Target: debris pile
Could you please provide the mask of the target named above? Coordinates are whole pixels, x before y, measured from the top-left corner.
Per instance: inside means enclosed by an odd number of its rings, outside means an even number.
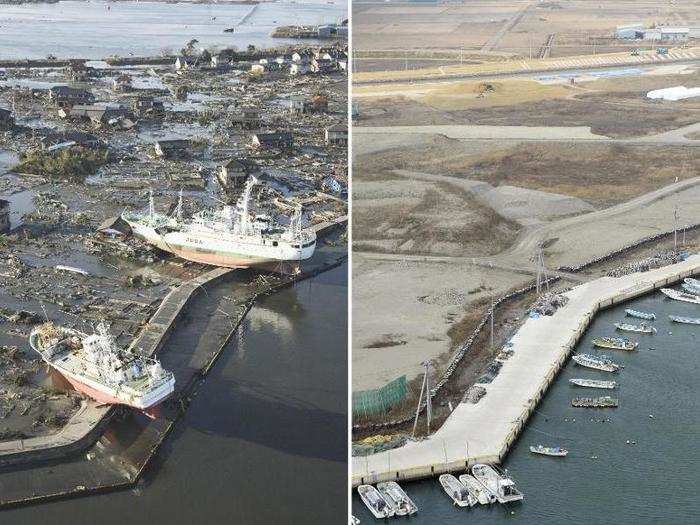
[[[530,307],[530,312],[533,313],[550,316],[554,314],[557,309],[567,304],[568,298],[560,293],[546,292],[538,297],[534,304]]]
[[[473,404],[478,403],[482,397],[486,396],[486,390],[483,386],[477,385],[472,385],[467,391],[463,399],[463,402],[467,402]]]
[[[611,277],[620,277],[634,273],[641,272],[645,272],[657,268],[676,263],[681,262],[683,259],[681,254],[671,250],[660,252],[639,261],[632,262],[623,266],[611,270],[607,275]]]

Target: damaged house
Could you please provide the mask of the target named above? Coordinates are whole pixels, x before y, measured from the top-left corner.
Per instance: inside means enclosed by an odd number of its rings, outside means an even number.
[[[245,107],[240,109],[235,113],[234,113],[231,119],[233,125],[252,130],[261,128],[261,120],[260,111],[258,108],[250,107]]]
[[[291,132],[285,132],[279,132],[257,133],[253,134],[252,139],[252,143],[253,147],[260,148],[271,149],[269,148],[284,150],[291,149],[293,146],[293,136]]]
[[[132,81],[130,75],[122,74],[118,76],[113,80],[113,88],[115,92],[128,92],[132,90]]]
[[[66,77],[70,80],[76,82],[84,82],[93,77],[95,73],[94,68],[86,66],[84,60],[70,60],[68,65],[65,69]]]
[[[88,119],[97,127],[110,126],[114,126],[118,125],[127,128],[131,127],[135,124],[133,115],[129,111],[122,107],[115,107],[104,105],[84,105],[78,104],[69,109],[63,109],[59,110],[59,115],[67,118],[76,119]]]
[[[173,159],[186,158],[190,156],[192,145],[190,140],[186,139],[172,139],[168,140],[159,140],[154,145],[154,151],[157,157],[168,159]]]
[[[92,104],[95,100],[94,96],[90,91],[70,87],[68,86],[55,86],[49,89],[49,100],[59,107],[68,107],[77,104]]]
[[[151,96],[138,96],[133,103],[133,109],[137,116],[150,116],[165,115],[165,110],[164,103],[160,100],[158,100]]]
[[[243,188],[248,179],[249,175],[259,173],[259,169],[256,163],[249,160],[238,158],[232,158],[220,167],[217,173],[217,178],[222,187],[228,191],[237,192]]]
[[[330,145],[339,146],[347,146],[348,142],[348,128],[347,124],[337,123],[326,128],[325,133],[325,142]]]
[[[10,211],[10,201],[4,199],[0,199],[0,233],[7,233],[11,230]]]
[[[12,130],[15,124],[14,118],[11,111],[6,109],[0,108],[0,130]]]
[[[51,151],[75,145],[90,149],[101,149],[103,145],[99,138],[90,134],[76,131],[70,132],[49,132],[40,139],[40,145],[42,150]]]

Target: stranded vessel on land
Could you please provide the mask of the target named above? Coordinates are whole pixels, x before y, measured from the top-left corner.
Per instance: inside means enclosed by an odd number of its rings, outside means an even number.
[[[181,218],[181,199],[177,209],[177,214],[173,217],[155,213],[152,198],[147,213],[125,212],[121,216],[129,225],[136,236],[156,247],[190,261],[217,266],[233,268],[242,268],[268,265],[269,263],[307,260],[313,255],[316,245],[316,233],[302,228],[302,206],[297,207],[288,225],[281,225],[267,215],[252,215],[250,208],[252,189],[259,181],[254,177],[250,177],[243,193],[236,206],[226,205],[215,211],[204,210],[194,214],[189,222]]]
[[[90,335],[72,329],[56,326],[51,323],[46,323],[34,329],[30,335],[30,346],[40,354],[43,360],[68,380],[76,390],[103,404],[123,404],[146,412],[155,407],[170,395],[174,390],[175,379],[172,373],[163,369],[158,360],[137,354],[118,346],[105,324],[101,323],[97,328],[97,333]]]

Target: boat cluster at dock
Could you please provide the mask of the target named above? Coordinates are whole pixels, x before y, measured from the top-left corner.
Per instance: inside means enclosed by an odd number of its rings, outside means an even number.
[[[504,504],[523,500],[523,494],[516,488],[515,483],[508,475],[498,470],[494,466],[483,464],[475,464],[468,473],[457,476],[450,474],[442,474],[439,478],[439,482],[445,492],[450,498],[455,506],[468,508],[478,505],[489,505],[497,502]],[[376,484],[376,488],[371,485],[360,485],[357,490],[360,497],[375,518],[381,519],[396,516],[410,516],[418,511],[417,506],[396,482],[390,481]]]

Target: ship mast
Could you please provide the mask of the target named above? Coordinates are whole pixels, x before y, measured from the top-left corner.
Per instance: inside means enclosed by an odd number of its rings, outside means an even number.
[[[154,218],[155,212],[154,203],[153,192],[152,188],[149,188],[149,218],[152,220]]]
[[[179,222],[183,221],[182,220],[182,216],[183,194],[183,189],[181,188],[179,192],[178,202],[175,210],[175,214],[178,221]]]
[[[242,232],[246,234],[249,233],[250,228],[249,209],[249,204],[253,187],[258,183],[258,179],[251,175],[248,180],[241,200],[240,221],[240,227]]]

